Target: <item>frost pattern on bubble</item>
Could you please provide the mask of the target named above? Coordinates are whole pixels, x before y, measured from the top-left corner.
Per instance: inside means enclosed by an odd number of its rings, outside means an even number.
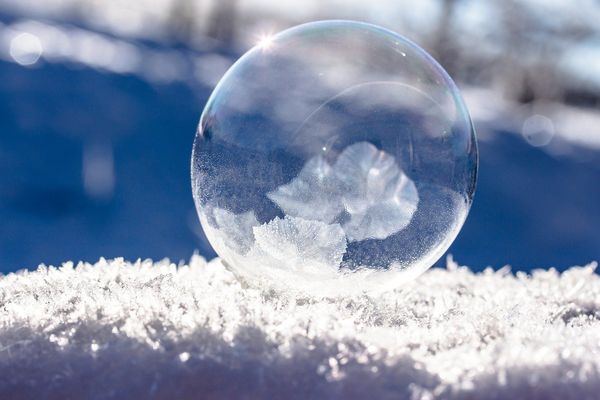
[[[368,142],[360,142],[344,148],[332,168],[320,154],[310,159],[301,170],[298,176],[288,183],[267,194],[268,198],[274,202],[288,215],[330,223],[346,211],[350,218],[341,224],[349,242],[369,239],[384,239],[401,230],[408,225],[418,206],[419,198],[415,184],[398,166],[394,157]]]
[[[206,213],[209,218],[208,221],[211,227],[218,231],[218,235],[223,245],[241,255],[245,254],[250,250],[254,243],[252,229],[259,224],[255,214],[251,211],[245,212],[240,214],[236,214],[227,210],[216,207],[211,207]]]
[[[378,149],[369,142],[361,142],[350,146],[343,151],[337,159],[334,169],[342,190],[342,196],[345,209],[350,214],[350,220],[343,225],[345,231],[350,241],[358,241],[371,238],[378,239],[384,239],[399,231],[408,225],[417,207],[419,199],[415,184],[401,171],[392,155]]]
[[[278,217],[268,223],[253,228],[256,245],[254,255],[258,261],[282,269],[318,273],[323,273],[327,271],[335,272],[339,267],[346,249],[346,238],[344,232],[339,224],[328,224],[318,221],[307,220],[299,217],[286,216],[282,219]]]
[[[330,223],[344,209],[337,188],[337,183],[332,168],[320,154],[310,159],[304,166],[296,178],[287,184],[280,186],[275,190],[268,193],[267,197],[278,205],[288,215]]]

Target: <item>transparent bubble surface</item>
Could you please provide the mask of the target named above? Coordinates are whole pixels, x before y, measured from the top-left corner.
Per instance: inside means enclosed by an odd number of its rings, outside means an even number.
[[[446,251],[458,233],[469,211],[475,187],[478,161],[476,138],[468,112],[451,78],[423,49],[393,32],[372,25],[348,21],[323,21],[298,26],[264,40],[238,60],[222,78],[203,111],[191,158],[193,195],[203,228],[212,246],[233,272],[250,283],[265,281],[281,289],[306,291],[326,295],[383,291],[396,288],[425,271]]]

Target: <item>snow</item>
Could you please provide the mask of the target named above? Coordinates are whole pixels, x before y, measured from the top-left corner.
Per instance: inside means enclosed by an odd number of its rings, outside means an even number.
[[[197,255],[187,265],[148,261],[101,260],[94,265],[67,263],[58,268],[41,266],[37,271],[10,274],[0,278],[0,398],[303,398],[406,398],[425,399],[448,398],[531,398],[560,399],[596,397],[600,387],[600,277],[594,273],[597,264],[571,268],[561,274],[551,269],[513,275],[508,268],[476,274],[449,259],[447,269],[433,269],[396,291],[377,297],[312,298],[239,283],[218,258],[208,263]]]

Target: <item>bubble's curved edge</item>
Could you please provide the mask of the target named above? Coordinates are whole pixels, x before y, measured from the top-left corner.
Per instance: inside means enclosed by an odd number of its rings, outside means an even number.
[[[479,172],[479,151],[476,131],[464,100],[457,85],[446,71],[427,51],[411,40],[391,30],[368,22],[340,19],[332,19],[309,22],[286,29],[274,35],[272,41],[280,40],[301,30],[334,24],[341,25],[366,27],[370,30],[382,33],[404,43],[413,50],[432,66],[432,71],[438,74],[444,82],[450,89],[450,94],[454,100],[457,107],[466,120],[470,134],[469,146],[473,146],[474,150],[467,153],[473,155],[474,168],[465,206],[464,214],[460,223],[456,225],[456,232],[449,236],[447,243],[439,247],[444,249],[438,254],[432,254],[430,258],[433,262],[429,262],[430,266],[418,270],[406,271],[402,270],[396,272],[406,275],[410,272],[411,278],[405,277],[409,280],[416,278],[432,266],[440,259],[457,237],[467,218],[474,198]],[[197,141],[203,134],[202,127],[215,100],[218,96],[219,90],[244,62],[256,52],[261,50],[260,45],[255,45],[243,54],[226,72],[214,88],[209,97],[201,114],[197,130],[194,138],[191,161],[192,191],[195,198],[197,191],[194,167],[194,163]],[[395,289],[388,284],[376,292],[381,293]],[[396,281],[395,287],[400,288]]]
[[[361,27],[384,34],[404,43],[427,61],[433,67],[432,69],[450,88],[450,94],[454,100],[457,107],[465,118],[472,138],[468,146],[474,146],[474,174],[469,188],[468,205],[466,220],[475,194],[479,170],[479,151],[476,131],[471,117],[465,102],[457,85],[439,62],[424,49],[413,41],[387,28],[367,22],[342,19],[312,21],[294,26],[277,33],[272,37],[272,41],[278,41],[305,29],[316,29],[320,27],[334,24],[340,26]],[[232,64],[214,88],[205,105],[201,114],[194,141],[194,150],[196,146],[196,138],[203,135],[203,123],[206,119],[209,112],[218,95],[219,90],[243,63],[256,52],[262,49],[258,43],[249,49]],[[192,155],[192,176],[193,172],[193,150]]]

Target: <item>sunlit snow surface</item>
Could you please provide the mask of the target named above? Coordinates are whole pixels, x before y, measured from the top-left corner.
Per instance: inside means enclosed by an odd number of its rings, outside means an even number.
[[[138,399],[207,398],[344,398],[406,398],[425,399],[448,398],[533,398],[544,399],[595,398],[600,390],[600,278],[594,272],[595,265],[571,269],[562,274],[552,270],[513,275],[506,269],[475,274],[450,262],[447,269],[432,269],[399,290],[378,298],[364,296],[327,299],[300,297],[257,287],[243,287],[218,260],[208,263],[196,256],[186,265],[145,262],[132,264],[119,260],[42,269],[34,272],[7,275],[0,279],[0,369],[0,398],[131,398]]]

